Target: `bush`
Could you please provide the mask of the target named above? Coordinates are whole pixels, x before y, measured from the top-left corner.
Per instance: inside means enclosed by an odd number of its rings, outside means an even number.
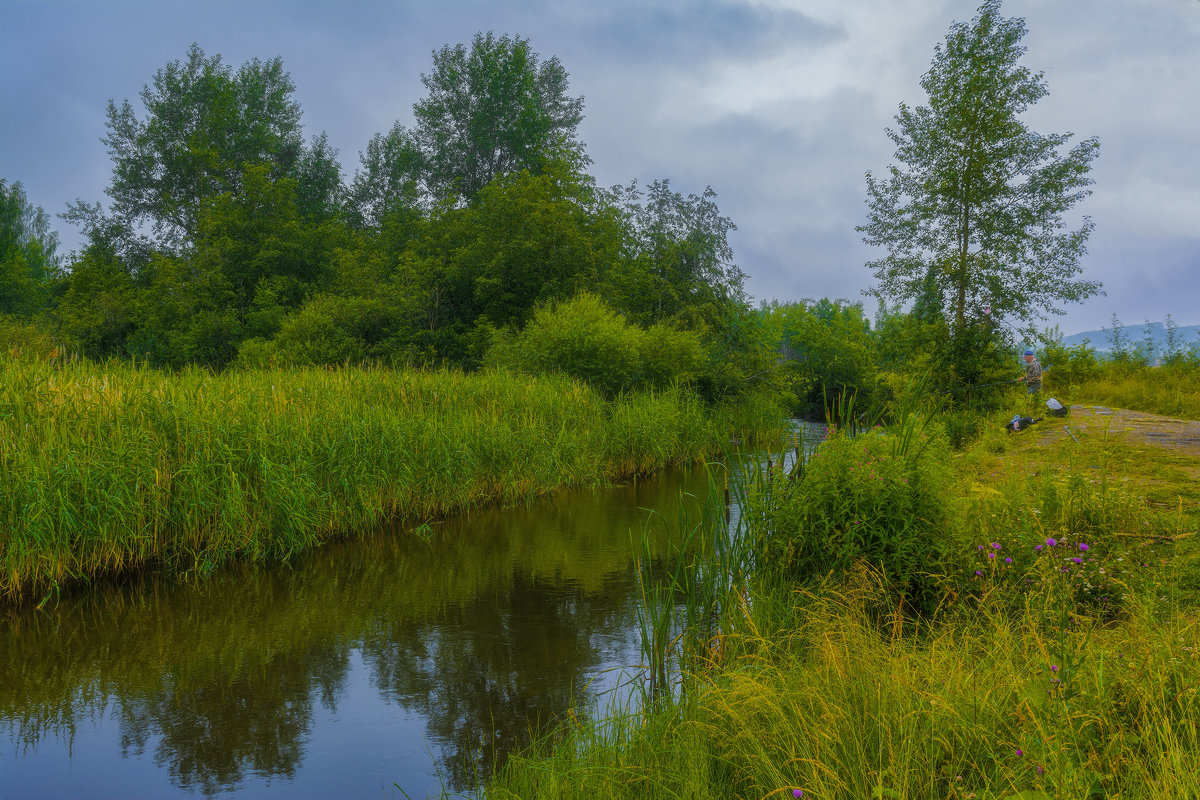
[[[833,433],[805,465],[802,478],[794,482],[780,479],[781,472],[765,483],[762,491],[750,494],[751,510],[757,518],[763,561],[789,579],[811,584],[830,574],[839,576],[861,560],[871,563],[918,608],[931,612],[938,597],[932,574],[946,572],[954,549],[946,534],[951,528],[948,513],[950,483],[945,442],[939,437],[927,438],[922,434],[906,454],[899,445],[902,437],[876,429],[856,437]]]
[[[857,407],[868,408],[878,400],[879,353],[861,305],[823,299],[818,301],[780,304],[766,310],[780,328],[781,350],[788,358],[786,374],[796,395],[795,415],[818,419],[825,409],[826,397],[844,394],[855,394]]]
[[[696,334],[660,324],[647,329],[629,323],[594,294],[583,293],[570,300],[539,310],[523,332],[515,336],[501,336],[487,353],[485,364],[510,368],[531,374],[560,373],[583,381],[610,397],[631,390],[666,387],[672,383],[690,381],[698,374],[704,360],[704,351]]]
[[[0,313],[0,350],[0,354],[6,354],[14,358],[52,358],[63,354],[64,349],[61,343],[39,324]]]

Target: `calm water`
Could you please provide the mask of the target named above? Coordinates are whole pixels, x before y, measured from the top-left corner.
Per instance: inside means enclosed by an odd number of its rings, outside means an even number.
[[[567,710],[625,682],[620,669],[638,663],[634,564],[651,507],[673,522],[683,492],[698,506],[708,489],[704,472],[692,469],[605,491],[565,493],[527,508],[487,511],[433,526],[427,540],[399,530],[381,532],[362,541],[333,544],[286,567],[230,569],[193,586],[147,580],[0,619],[0,798],[167,797],[235,793],[240,798],[404,797],[421,798],[442,790],[463,794],[477,785],[477,775]]]

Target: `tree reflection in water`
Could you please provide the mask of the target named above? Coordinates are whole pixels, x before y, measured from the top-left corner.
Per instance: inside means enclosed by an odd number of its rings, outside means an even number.
[[[633,618],[635,535],[644,528],[647,508],[675,509],[683,487],[700,496],[707,485],[702,471],[608,491],[570,493],[529,508],[487,511],[447,523],[431,543],[401,531],[385,532],[366,541],[335,543],[290,566],[233,568],[195,585],[173,586],[151,580],[97,590],[42,612],[10,612],[0,623],[0,732],[19,754],[35,754],[48,736],[74,743],[85,719],[103,725],[110,714],[118,724],[123,770],[159,770],[176,789],[210,794],[297,775],[305,761],[317,705],[334,713],[351,687],[354,654],[360,652],[376,697],[420,715],[448,787],[462,792],[574,705],[587,703],[587,683],[599,670],[638,657]],[[356,733],[352,718],[337,738],[350,763],[367,754],[385,767],[410,733],[399,729],[389,738],[374,730]],[[429,784],[430,776],[393,775],[402,785]],[[289,798],[308,796],[299,779],[286,787]],[[366,778],[368,792],[375,776],[346,775],[347,782]],[[20,776],[37,787],[37,774]]]

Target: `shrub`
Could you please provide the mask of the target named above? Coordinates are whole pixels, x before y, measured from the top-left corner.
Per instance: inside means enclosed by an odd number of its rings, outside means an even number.
[[[0,349],[0,355],[6,354],[12,357],[39,358],[55,357],[63,354],[64,346],[41,325],[9,315],[0,313]]]
[[[921,436],[907,454],[897,447],[899,436],[876,429],[856,437],[833,433],[804,466],[802,478],[794,482],[782,480],[779,472],[750,498],[765,564],[804,584],[819,580],[831,573],[837,577],[862,560],[874,565],[920,609],[931,611],[936,600],[936,587],[930,574],[946,571],[954,548],[947,534],[951,528],[948,515],[950,474],[945,465],[947,451],[943,439]]]
[[[704,351],[696,334],[658,323],[647,330],[628,322],[595,295],[583,293],[570,300],[541,309],[519,335],[499,338],[489,351],[484,362],[533,374],[560,373],[582,380],[610,397],[625,391],[647,388],[660,388],[675,382],[687,382],[698,374],[704,359]]]

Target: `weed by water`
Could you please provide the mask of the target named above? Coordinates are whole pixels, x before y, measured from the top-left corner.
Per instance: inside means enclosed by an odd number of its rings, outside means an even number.
[[[393,516],[421,522],[456,510],[493,502],[519,502],[562,486],[594,485],[696,459],[722,448],[731,422],[680,387],[608,400],[568,379],[522,377],[503,372],[475,374],[367,369],[231,372],[217,375],[198,369],[170,375],[129,365],[6,360],[0,369],[0,598],[29,598],[101,575],[154,565],[172,573],[202,575],[229,559],[277,560]]]

